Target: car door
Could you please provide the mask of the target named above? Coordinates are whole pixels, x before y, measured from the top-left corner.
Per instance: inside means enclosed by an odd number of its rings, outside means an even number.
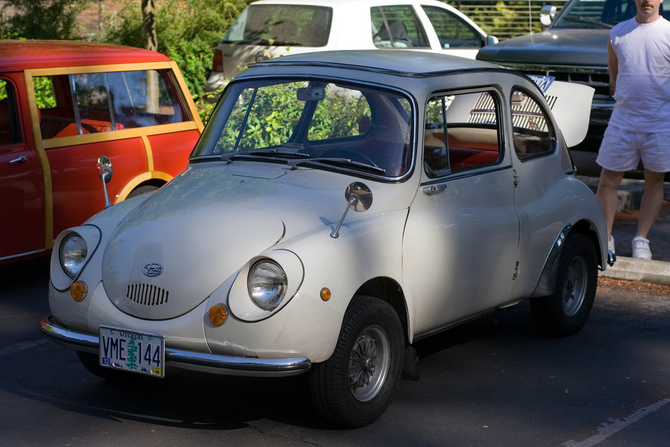
[[[0,227],[2,231],[0,238],[0,261],[21,254],[27,254],[45,249],[44,187],[39,157],[31,145],[32,139],[24,130],[27,126],[28,121],[27,110],[27,105],[24,96],[18,94],[17,84],[8,76],[0,76]]]
[[[427,103],[422,180],[409,212],[404,243],[404,282],[414,302],[414,334],[424,335],[506,302],[515,273],[518,253],[519,219],[515,208],[514,173],[510,164],[510,155],[506,153],[500,116],[501,100],[497,92],[488,90],[436,95]]]

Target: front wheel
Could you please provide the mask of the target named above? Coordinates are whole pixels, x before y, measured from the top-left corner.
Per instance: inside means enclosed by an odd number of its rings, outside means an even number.
[[[550,297],[531,299],[531,310],[536,325],[545,333],[552,336],[564,336],[571,335],[579,331],[587,320],[593,305],[597,286],[598,275],[597,268],[597,254],[593,243],[587,236],[580,234],[571,234],[567,238],[560,257],[554,293]]]
[[[360,427],[370,424],[380,417],[392,400],[400,378],[404,349],[404,339],[402,326],[395,310],[387,303],[379,299],[367,297],[359,297],[354,300],[345,314],[340,336],[333,355],[325,362],[314,366],[310,375],[310,385],[312,398],[317,409],[323,417],[339,425],[349,427]]]

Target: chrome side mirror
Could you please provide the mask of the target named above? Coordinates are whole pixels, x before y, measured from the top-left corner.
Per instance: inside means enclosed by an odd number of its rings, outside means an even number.
[[[540,21],[544,27],[548,26],[552,23],[554,18],[556,14],[556,7],[551,5],[546,5],[541,8],[540,15]]]
[[[105,156],[101,156],[97,162],[98,175],[103,184],[103,187],[105,199],[105,208],[111,206],[106,184],[110,182],[112,178],[113,170],[111,160]]]
[[[373,200],[372,192],[366,185],[360,182],[355,182],[348,185],[345,191],[345,197],[347,201],[347,206],[342,217],[336,227],[331,234],[331,238],[337,238],[339,235],[339,231],[350,208],[352,208],[357,212],[362,212],[366,211],[371,207]]]

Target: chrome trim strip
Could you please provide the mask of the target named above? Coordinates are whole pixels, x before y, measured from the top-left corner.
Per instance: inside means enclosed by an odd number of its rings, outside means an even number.
[[[311,367],[311,361],[306,358],[266,359],[225,356],[201,353],[166,348],[165,355],[167,364],[176,368],[188,369],[218,374],[241,376],[268,377],[293,376],[307,372]],[[99,336],[93,336],[73,331],[62,327],[53,322],[51,316],[45,316],[40,323],[40,331],[52,340],[63,344],[76,350],[98,353],[99,347]]]

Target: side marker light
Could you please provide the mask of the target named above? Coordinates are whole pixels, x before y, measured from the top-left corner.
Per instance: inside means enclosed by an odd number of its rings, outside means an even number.
[[[208,313],[209,319],[212,324],[216,326],[220,326],[224,324],[227,319],[227,310],[225,306],[219,304],[211,307]]]
[[[70,292],[73,299],[78,302],[84,300],[87,294],[87,287],[85,283],[81,281],[78,281],[73,283],[70,287]]]

